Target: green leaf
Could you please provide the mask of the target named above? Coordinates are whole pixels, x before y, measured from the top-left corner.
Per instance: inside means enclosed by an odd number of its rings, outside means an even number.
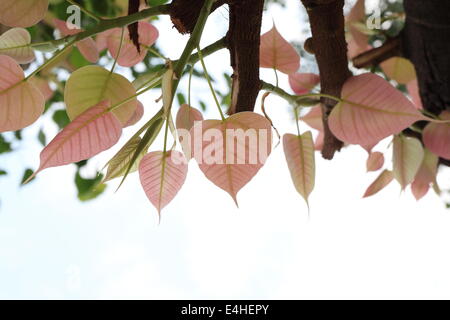
[[[177,93],[177,99],[180,106],[186,103],[186,101],[185,96],[181,93]]]
[[[87,178],[83,178],[80,174],[78,170],[75,176],[75,182],[78,192],[78,199],[81,201],[88,201],[96,198],[104,192],[106,188],[106,184],[99,184],[103,178],[103,174],[99,174],[94,178],[91,179]]]
[[[53,121],[58,125],[59,129],[62,129],[70,123],[70,120],[65,110],[59,110],[55,111],[52,117]]]
[[[46,136],[42,129],[41,128],[38,134],[38,139],[41,144],[43,145],[41,146],[46,146]]]
[[[28,168],[28,169],[25,170],[21,181],[21,185],[23,185],[24,182],[28,180],[29,177],[33,175],[34,171],[33,170]],[[27,184],[35,179],[34,176]]]
[[[0,168],[0,176],[7,175],[7,172],[5,170],[1,170]]]
[[[12,143],[10,143],[4,139],[4,138],[0,133],[0,154],[10,152],[12,151],[11,144]]]

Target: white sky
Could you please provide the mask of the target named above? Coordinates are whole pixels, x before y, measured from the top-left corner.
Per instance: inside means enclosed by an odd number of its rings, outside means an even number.
[[[132,175],[118,192],[114,193],[117,181],[111,182],[106,194],[92,202],[80,203],[76,198],[72,166],[48,169],[41,173],[36,181],[22,188],[17,187],[24,166],[37,167],[41,147],[33,140],[37,131],[44,125],[50,139],[57,131],[43,119],[25,132],[26,145],[13,155],[1,158],[1,167],[17,169],[0,182],[0,298],[185,298],[286,299],[343,298],[450,298],[450,260],[448,250],[450,242],[450,211],[444,209],[443,200],[431,193],[417,203],[408,191],[400,195],[400,187],[394,183],[374,197],[362,201],[361,195],[378,173],[365,174],[366,152],[357,147],[346,148],[331,163],[318,157],[316,187],[310,199],[311,218],[308,222],[306,205],[292,185],[281,146],[274,150],[267,164],[238,195],[240,209],[236,208],[230,196],[205,179],[195,163],[191,162],[186,183],[176,198],[163,212],[162,223],[158,227],[156,211],[145,197],[136,174]],[[270,29],[273,18],[282,35],[289,40],[305,40],[296,30],[304,30],[299,3],[289,1],[286,11],[274,5],[264,19],[263,32]],[[167,56],[177,59],[187,39],[168,27],[168,18],[163,18],[157,25],[161,34],[159,41]],[[288,105],[282,100],[270,95],[266,107],[276,126],[283,132],[295,132]],[[202,44],[207,45],[225,34],[228,22],[226,9],[221,9],[208,22]],[[224,51],[205,60],[212,74],[229,70],[228,53]],[[207,117],[218,117],[205,82],[195,81],[193,94],[209,102]],[[134,129],[127,129],[121,144],[97,157],[88,170],[94,171],[105,163],[132,133]],[[159,92],[150,92],[143,100],[147,118],[160,108],[153,103]],[[441,186],[449,188],[449,170],[439,177]],[[273,81],[272,71],[262,71],[263,80]],[[281,86],[288,89],[286,77],[281,76]],[[375,149],[385,151],[386,141]]]

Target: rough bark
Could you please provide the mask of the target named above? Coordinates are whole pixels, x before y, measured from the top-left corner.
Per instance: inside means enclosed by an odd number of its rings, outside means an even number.
[[[230,21],[229,19],[229,30],[227,36],[228,49],[230,51],[231,65],[233,69],[232,82],[232,96],[230,109],[228,111],[229,114],[245,111],[253,111],[258,94],[261,88],[259,76],[259,54],[261,26],[264,0],[233,0],[229,2]]]
[[[348,68],[347,51],[347,44],[345,39],[344,18],[343,12],[344,0],[301,0],[307,11],[309,18],[312,32],[311,47],[315,55],[318,65],[320,73],[322,93],[329,94],[335,96],[340,96],[343,83],[352,75]],[[339,151],[343,145],[331,132],[328,125],[328,117],[332,109],[335,105],[336,101],[330,99],[322,98],[324,131],[325,137],[322,152],[323,157],[327,159],[332,159],[336,151]]]

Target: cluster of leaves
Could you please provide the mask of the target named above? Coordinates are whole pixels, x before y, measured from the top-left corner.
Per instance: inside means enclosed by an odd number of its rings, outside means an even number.
[[[141,94],[156,87],[162,89],[161,108],[118,152],[108,163],[105,177],[83,178],[78,169],[75,179],[81,200],[92,199],[104,190],[106,181],[121,177],[123,181],[129,173],[138,170],[142,186],[148,198],[159,212],[175,197],[186,179],[189,159],[195,159],[207,179],[228,193],[237,204],[237,194],[257,173],[264,164],[264,159],[254,162],[248,157],[240,158],[239,151],[227,149],[227,130],[244,131],[250,129],[267,132],[265,139],[237,141],[245,155],[265,149],[269,155],[272,147],[272,123],[268,118],[253,112],[244,112],[225,117],[206,69],[201,50],[197,52],[205,77],[211,87],[221,119],[203,119],[202,112],[186,104],[184,96],[176,92],[182,74],[194,72],[194,66],[185,67],[200,37],[213,0],[207,0],[196,27],[180,59],[176,62],[166,59],[152,46],[158,38],[158,30],[148,21],[139,21],[138,28],[140,51],[133,43],[126,28],[105,29],[94,37],[77,38],[84,31],[55,18],[49,24],[60,31],[67,41],[48,40],[44,45],[32,43],[27,27],[42,19],[48,0],[34,0],[36,6],[28,14],[12,22],[0,14],[0,22],[15,27],[2,35],[4,41],[1,47],[0,72],[9,76],[0,80],[0,132],[21,130],[36,121],[46,109],[43,105],[54,97],[47,82],[51,81],[63,88],[60,93],[66,108],[52,118],[61,126],[61,131],[45,146],[40,155],[40,166],[26,181],[33,179],[40,171],[52,167],[75,163],[80,167],[86,164],[84,161],[113,146],[119,141],[123,128],[136,124],[143,115],[144,106],[136,98]],[[413,194],[419,199],[432,187],[438,192],[436,177],[439,157],[450,159],[450,113],[445,112],[437,118],[430,118],[419,103],[414,69],[410,62],[398,56],[381,64],[385,77],[369,72],[349,78],[343,87],[340,97],[328,96],[315,92],[321,76],[309,73],[300,73],[300,56],[294,47],[284,39],[275,27],[261,36],[260,67],[273,69],[287,75],[294,95],[288,94],[277,85],[269,90],[295,102],[293,106],[297,121],[303,121],[319,132],[315,142],[311,131],[301,132],[298,125],[296,134],[287,133],[282,137],[287,164],[295,187],[306,201],[314,188],[316,167],[314,150],[320,148],[323,135],[320,106],[313,107],[305,116],[302,111],[302,100],[326,96],[339,102],[329,116],[329,127],[336,137],[348,144],[360,145],[370,153],[367,162],[368,171],[382,170],[384,163],[383,152],[371,150],[383,139],[393,136],[393,164],[391,170],[385,169],[367,190],[365,196],[373,195],[395,178],[404,189],[411,184]],[[368,46],[367,35],[355,26],[365,18],[363,1],[358,1],[347,20],[349,32],[350,54]],[[18,64],[32,62],[36,49],[50,45],[63,45],[52,57],[27,76]],[[206,130],[221,132],[220,139],[201,139],[200,153],[192,152],[188,141],[183,141],[182,152],[176,150],[176,142],[184,129],[194,136],[198,132],[205,136]],[[423,144],[418,138],[403,136],[402,131],[408,128],[419,130],[413,126],[418,121],[428,122],[423,132]],[[116,64],[132,68],[136,79],[133,83],[114,71]],[[164,134],[164,150],[148,151],[160,132]],[[71,73],[66,83],[59,81],[56,74],[62,67]],[[173,123],[172,106],[175,95],[182,104]],[[12,8],[23,8],[30,0],[7,0]],[[396,88],[395,84],[405,84],[411,92],[412,101]],[[101,57],[114,61],[110,70],[96,64]],[[164,60],[152,66],[147,58],[150,51]],[[74,65],[69,56],[75,49],[83,63]],[[150,71],[140,74],[135,66],[144,62]],[[229,93],[222,93],[222,103],[229,104]],[[175,143],[168,149],[168,133],[172,134]],[[9,150],[8,141],[0,141],[4,149]],[[40,133],[40,141],[45,144],[46,138]],[[205,157],[213,157],[215,161],[205,161]]]

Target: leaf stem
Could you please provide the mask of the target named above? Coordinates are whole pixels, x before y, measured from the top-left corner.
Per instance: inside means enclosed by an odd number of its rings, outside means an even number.
[[[73,5],[77,6],[80,10],[90,17],[96,20],[96,21],[100,21],[104,20],[95,14],[74,1],[72,0],[65,0],[68,2]]]
[[[71,42],[61,49],[54,55],[49,59],[47,60],[40,66],[30,74],[26,77],[24,81],[26,81],[37,74],[41,71],[51,63],[66,52],[69,48],[71,48],[74,43],[75,42]]]
[[[207,81],[213,97],[220,114],[222,121],[226,120],[225,119],[224,115],[221,109],[221,107],[214,89],[211,82],[205,63],[200,49],[197,45],[197,51],[199,55],[200,61],[204,71],[205,77]]]
[[[114,62],[110,71],[110,73],[113,73],[115,68],[117,64],[117,60],[119,59],[121,51],[123,45],[124,37],[124,32],[125,28],[123,27],[121,31],[121,37],[117,54],[115,58],[114,57]]]

